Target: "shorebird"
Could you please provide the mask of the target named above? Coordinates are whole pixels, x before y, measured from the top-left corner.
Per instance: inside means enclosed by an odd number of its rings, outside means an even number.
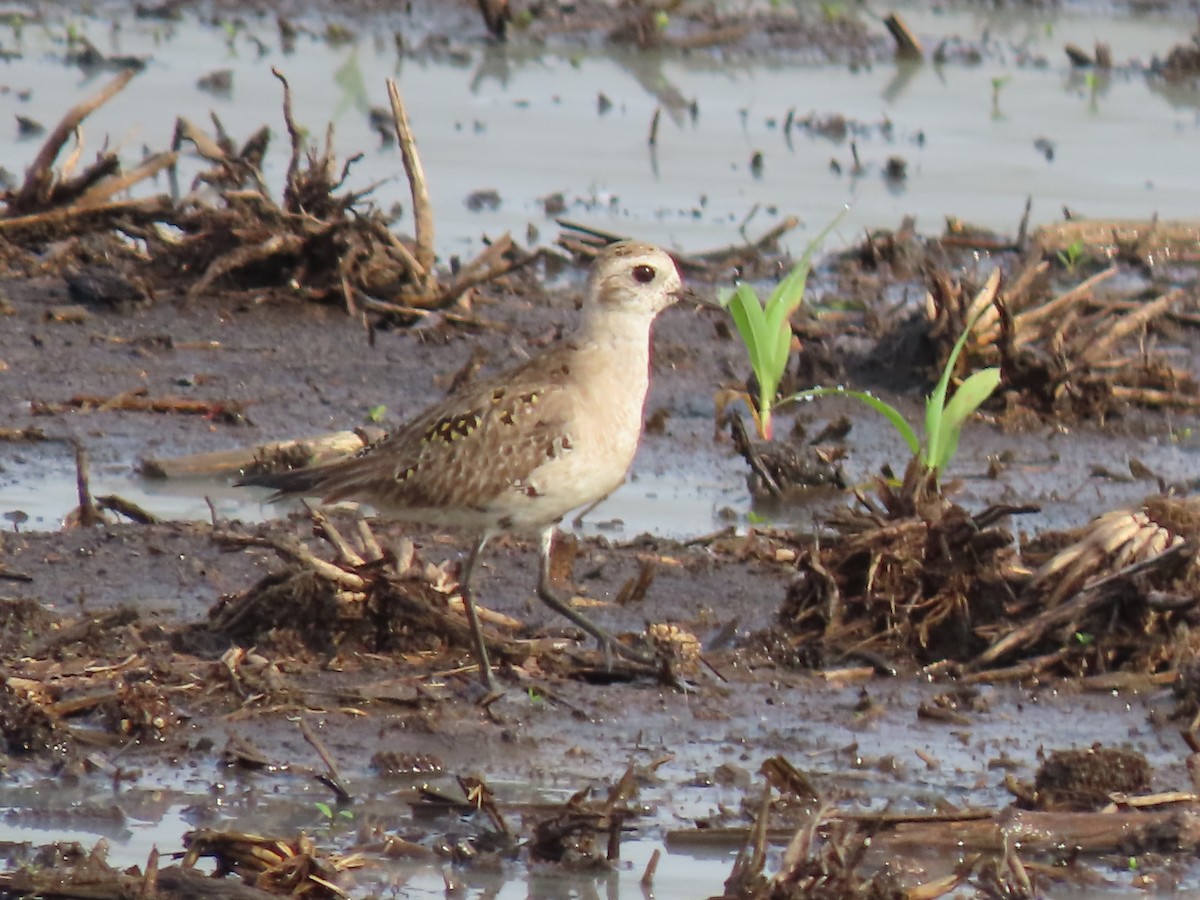
[[[644,655],[623,644],[570,605],[555,591],[549,570],[556,526],[567,513],[606,497],[624,481],[640,440],[648,384],[651,325],[657,314],[685,294],[678,268],[666,251],[644,243],[625,241],[606,246],[597,256],[587,282],[581,325],[572,335],[511,370],[463,388],[349,459],[314,467],[245,477],[238,484],[274,488],[272,499],[311,495],[328,503],[351,499],[369,504],[383,517],[468,530],[476,536],[458,578],[481,676],[488,690],[497,690],[470,584],[477,559],[490,537],[506,532],[540,532],[538,595],[543,602],[593,636],[608,656],[613,653],[645,661]]]

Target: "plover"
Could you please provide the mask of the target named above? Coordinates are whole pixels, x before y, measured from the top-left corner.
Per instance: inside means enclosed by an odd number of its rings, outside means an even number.
[[[488,689],[496,689],[471,588],[472,571],[485,544],[494,535],[506,532],[541,532],[537,593],[543,602],[597,639],[605,651],[639,659],[640,654],[619,642],[560,597],[551,583],[550,560],[556,526],[567,513],[607,496],[624,481],[638,447],[649,380],[650,331],[655,316],[685,293],[677,266],[666,252],[648,244],[623,240],[599,252],[588,278],[580,327],[572,335],[511,370],[462,389],[351,458],[321,466],[245,477],[238,484],[274,488],[273,498],[314,495],[326,502],[356,500],[371,505],[384,517],[469,530],[477,537],[462,567],[460,583],[481,677]]]

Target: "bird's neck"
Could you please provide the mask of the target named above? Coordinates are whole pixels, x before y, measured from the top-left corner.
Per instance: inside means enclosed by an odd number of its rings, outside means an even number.
[[[591,309],[576,334],[576,339],[582,344],[604,349],[612,348],[620,352],[630,352],[640,347],[640,355],[647,356],[653,315],[638,310],[618,309]]]
[[[637,398],[638,413],[648,385],[650,353],[650,336],[652,317],[634,312],[610,310],[593,311],[574,335],[573,344],[584,390],[595,394],[594,401],[603,405],[611,403],[615,394]]]

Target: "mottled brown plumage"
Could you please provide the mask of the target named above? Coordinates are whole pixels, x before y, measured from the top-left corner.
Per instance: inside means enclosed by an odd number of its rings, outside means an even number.
[[[588,280],[581,327],[571,336],[510,371],[464,388],[350,459],[314,468],[247,477],[242,483],[275,488],[278,496],[317,496],[327,502],[349,499],[367,502],[387,517],[470,529],[480,536],[462,570],[462,586],[485,684],[494,687],[468,582],[478,554],[490,536],[507,530],[542,532],[539,597],[596,637],[607,651],[632,653],[557,596],[550,585],[548,569],[554,526],[566,513],[605,497],[623,482],[638,446],[648,381],[650,328],[656,314],[681,296],[682,285],[677,268],[665,251],[639,242],[619,242],[602,250]]]

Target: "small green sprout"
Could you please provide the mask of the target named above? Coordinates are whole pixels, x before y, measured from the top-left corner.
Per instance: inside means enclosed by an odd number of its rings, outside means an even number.
[[[670,15],[664,10],[657,10],[654,15],[655,24],[660,31],[665,31],[668,27],[670,23]]]
[[[222,19],[219,24],[223,32],[227,47],[230,51],[234,50],[236,40],[241,29],[241,25],[237,20],[231,19]]]
[[[846,5],[836,0],[824,0],[819,5],[822,16],[824,20],[827,24],[834,24],[844,19],[847,15],[848,10]]]
[[[746,348],[752,370],[758,384],[758,400],[749,404],[759,437],[770,441],[773,435],[772,411],[790,353],[792,337],[790,317],[801,303],[813,256],[820,245],[845,214],[845,209],[806,247],[804,254],[785,278],[780,281],[763,305],[753,287],[743,281],[733,289],[722,292],[719,302],[728,308],[738,333]]]
[[[341,89],[338,106],[339,115],[350,109],[357,110],[361,115],[366,115],[370,109],[369,93],[360,63],[357,51],[352,51],[348,55],[344,63],[335,70],[332,81]]]
[[[378,424],[385,418],[387,411],[387,406],[380,404],[372,407],[366,412],[366,420],[372,424]]]
[[[1074,274],[1079,266],[1086,258],[1086,245],[1082,238],[1078,238],[1056,254],[1059,261],[1069,273]]]
[[[966,421],[991,395],[999,385],[1001,374],[999,367],[989,367],[973,373],[965,379],[952,396],[948,398],[949,384],[954,368],[975,323],[986,308],[985,306],[964,329],[950,353],[937,384],[926,402],[924,442],[920,440],[914,427],[907,422],[899,411],[884,401],[868,393],[837,387],[833,388],[819,387],[800,392],[786,399],[790,402],[835,394],[853,397],[883,415],[892,425],[921,464],[939,476],[949,464],[957,451],[962,429]]]
[[[998,76],[991,79],[992,95],[992,115],[993,119],[1001,119],[1003,115],[1000,109],[1000,94],[1002,90],[1011,80],[1011,76]]]
[[[329,804],[321,801],[315,801],[314,805],[317,810],[326,821],[327,824],[332,825],[335,819],[340,819],[350,821],[354,820],[354,815],[352,811],[348,809],[340,809],[335,811]]]
[[[1076,631],[1074,635],[1075,639],[1080,645],[1085,647],[1091,645],[1095,639],[1094,635],[1084,632],[1080,632]]]
[[[1084,82],[1088,92],[1089,100],[1089,110],[1094,113],[1098,111],[1098,97],[1101,84],[1100,75],[1093,69],[1088,71],[1084,77]]]

